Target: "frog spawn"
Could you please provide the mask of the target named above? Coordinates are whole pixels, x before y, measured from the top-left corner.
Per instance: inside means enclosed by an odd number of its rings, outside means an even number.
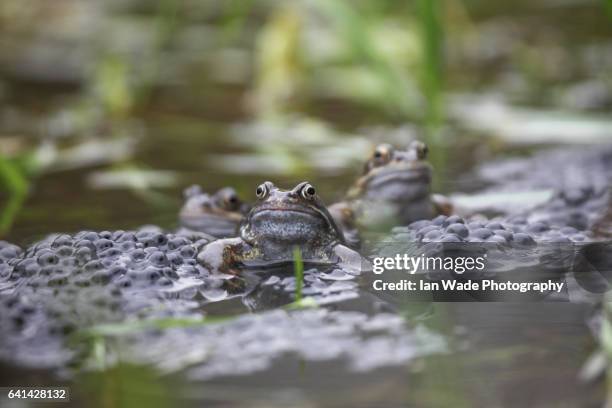
[[[138,231],[107,231],[99,232],[85,231],[72,235],[54,235],[32,245],[24,251],[9,244],[3,244],[0,255],[4,257],[0,284],[0,325],[6,335],[0,340],[4,346],[0,358],[26,365],[45,366],[60,366],[76,355],[62,347],[62,339],[76,330],[102,323],[122,322],[132,319],[147,319],[174,316],[192,316],[195,308],[237,296],[245,296],[262,282],[262,278],[249,281],[232,275],[211,274],[195,260],[195,255],[209,241],[202,236],[166,234],[155,228],[146,228]],[[306,270],[303,294],[323,303],[357,297],[356,283],[347,281],[355,279],[356,272],[348,273],[336,268],[325,271],[314,269]],[[295,278],[281,274],[274,285],[261,285],[285,296],[271,304],[254,305],[255,309],[274,307],[293,301],[296,287]],[[32,359],[34,349],[48,350],[48,358]],[[251,306],[247,300],[244,305]]]
[[[549,224],[561,227],[567,226],[575,228],[579,230],[590,230],[597,222],[603,218],[610,204],[612,198],[608,188],[597,188],[592,186],[582,188],[566,189],[558,191],[554,197],[548,202],[530,212],[527,219],[531,222],[543,221]]]
[[[493,193],[506,192],[515,193],[551,190],[555,193],[549,201],[527,211],[522,215],[531,222],[543,221],[558,227],[570,226],[580,230],[590,230],[609,211],[611,203],[612,149],[608,145],[578,150],[574,148],[563,148],[547,150],[539,152],[528,158],[514,158],[486,163],[477,168],[476,175],[489,185],[482,193]],[[514,214],[511,208],[504,207],[490,210],[500,210],[505,214]]]
[[[403,365],[419,357],[447,351],[442,337],[422,327],[410,328],[400,316],[382,313],[372,317],[360,312],[332,311],[322,309],[293,311],[276,310],[242,316],[221,324],[213,324],[192,328],[167,330],[163,336],[143,336],[131,338],[127,345],[128,349],[125,355],[131,362],[153,365],[163,372],[171,372],[187,368],[186,375],[193,380],[204,380],[225,375],[242,375],[262,371],[273,367],[275,360],[285,357],[307,362],[344,361],[353,371],[365,371],[384,366]]]
[[[34,245],[26,250],[23,257],[15,262],[9,281],[16,281],[34,290],[50,290],[54,292],[69,292],[75,288],[99,287],[117,290],[139,290],[153,288],[161,292],[170,292],[181,288],[180,277],[200,276],[204,271],[195,260],[196,251],[206,242],[193,242],[188,238],[171,234],[164,234],[156,230],[147,229],[135,232],[116,231],[99,233],[88,231],[81,232],[74,235],[59,235],[50,237]]]
[[[459,216],[446,216],[442,215],[430,220],[423,220],[415,222],[406,227],[397,227],[392,230],[392,237],[399,240],[408,240],[418,242],[474,242],[499,244],[504,246],[519,245],[534,245],[538,242],[549,242],[560,243],[585,242],[591,240],[590,233],[582,232],[572,227],[566,227],[560,228],[552,226],[544,221],[529,223],[525,217],[516,216],[505,220],[485,220],[481,219],[467,220]]]
[[[12,265],[15,261],[22,253],[22,249],[17,246],[12,244],[5,241],[0,241],[0,292],[12,285],[7,281],[11,274]]]
[[[582,258],[575,256],[594,240],[590,235],[570,227],[557,228],[544,222],[529,223],[525,218],[519,217],[504,220],[464,219],[458,216],[440,216],[430,220],[424,220],[415,222],[406,227],[395,227],[391,234],[374,248],[373,255],[387,257],[405,254],[416,257],[424,256],[429,257],[451,258],[468,257],[473,259],[484,257],[486,268],[459,272],[437,267],[431,269],[422,268],[415,273],[426,273],[429,278],[436,279],[456,278],[460,276],[464,279],[477,279],[490,278],[510,272],[513,279],[533,280],[541,276],[553,276],[561,278],[581,266]]]
[[[119,231],[111,232],[98,232],[85,231],[72,235],[55,235],[33,245],[20,254],[14,248],[5,246],[0,252],[11,250],[11,255],[18,255],[0,265],[5,265],[0,282],[0,323],[5,334],[2,341],[10,343],[16,349],[6,346],[4,350],[9,358],[18,358],[32,352],[24,336],[34,341],[38,338],[52,342],[76,330],[96,324],[123,321],[127,318],[153,318],[189,314],[198,303],[192,300],[205,284],[203,277],[207,273],[195,260],[196,252],[207,240],[193,241],[183,236],[163,233],[156,229],[147,228],[134,232]],[[65,357],[63,353],[55,353],[58,359]]]
[[[359,273],[355,271],[350,271],[334,267],[321,269],[315,268],[307,269],[304,273],[301,291],[302,296],[319,305],[324,305],[341,302],[359,297],[359,290],[357,280]],[[243,300],[245,305],[251,310],[270,309],[296,300],[297,284],[296,278],[287,273],[278,273],[276,274],[269,274],[258,284],[257,288],[246,296]]]

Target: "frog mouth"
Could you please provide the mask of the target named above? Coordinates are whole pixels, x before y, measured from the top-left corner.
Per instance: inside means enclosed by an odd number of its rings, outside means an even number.
[[[312,209],[306,208],[302,206],[279,206],[270,205],[266,206],[262,206],[253,212],[252,216],[267,214],[273,215],[275,213],[281,214],[282,213],[292,213],[305,214],[310,216],[318,218],[324,216],[319,211]]]
[[[405,184],[419,182],[428,182],[430,177],[429,169],[424,166],[422,167],[409,167],[402,169],[387,170],[374,175],[369,181],[368,185],[371,187],[377,187],[392,183],[396,183]]]

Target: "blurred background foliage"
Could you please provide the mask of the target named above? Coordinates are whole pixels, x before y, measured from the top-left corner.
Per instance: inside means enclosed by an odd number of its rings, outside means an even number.
[[[231,183],[247,199],[252,199],[252,187],[268,177],[281,184],[307,179],[317,184],[327,203],[340,198],[374,144],[382,140],[401,145],[416,137],[430,143],[438,191],[472,188],[456,183],[456,176],[492,154],[554,143],[597,143],[608,140],[612,127],[608,114],[612,104],[612,49],[609,1],[553,0],[535,3],[524,0],[504,4],[475,0],[326,0],[130,1],[82,2],[77,0],[33,1],[3,0],[0,11],[0,234],[20,242],[51,232],[84,229],[130,228],[147,222],[173,227],[183,188],[196,182],[211,190]]]

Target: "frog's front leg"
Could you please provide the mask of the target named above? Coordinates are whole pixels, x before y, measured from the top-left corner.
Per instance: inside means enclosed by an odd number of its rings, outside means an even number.
[[[347,201],[342,201],[337,203],[333,204],[328,207],[328,210],[334,221],[343,234],[345,243],[351,248],[359,249],[360,243],[360,236],[356,224],[356,216],[351,204]]]
[[[240,238],[228,238],[214,241],[208,244],[202,248],[197,257],[199,263],[213,273],[218,272],[236,274],[235,266],[240,262],[245,251],[245,242]]]

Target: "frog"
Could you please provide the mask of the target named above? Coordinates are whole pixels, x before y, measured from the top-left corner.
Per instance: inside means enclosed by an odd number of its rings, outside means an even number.
[[[231,187],[223,187],[213,194],[206,194],[199,185],[193,185],[184,190],[185,203],[180,211],[179,218],[183,233],[190,231],[205,233],[213,237],[218,238],[234,237],[238,235],[238,228],[245,214],[247,213],[249,206],[241,200],[236,191]]]
[[[357,274],[361,269],[363,260],[360,254],[346,246],[344,236],[318,195],[314,186],[306,181],[298,183],[293,189],[287,190],[278,188],[269,180],[256,187],[257,200],[241,224],[238,237],[221,239],[207,244],[198,254],[197,261],[211,272],[236,273],[240,270],[252,268],[268,268],[292,264],[296,256],[296,250],[300,252],[301,258],[306,265],[340,265]]]
[[[446,197],[431,192],[433,168],[427,160],[428,146],[420,141],[413,141],[406,150],[397,149],[387,143],[378,145],[366,163],[362,174],[351,187],[342,201],[330,206],[330,212],[335,216],[337,224],[349,227],[344,233],[350,237],[358,237],[358,229],[388,229],[392,226],[407,225],[420,219],[431,219],[439,215],[451,215],[453,206]],[[350,242],[359,242],[357,238]]]

